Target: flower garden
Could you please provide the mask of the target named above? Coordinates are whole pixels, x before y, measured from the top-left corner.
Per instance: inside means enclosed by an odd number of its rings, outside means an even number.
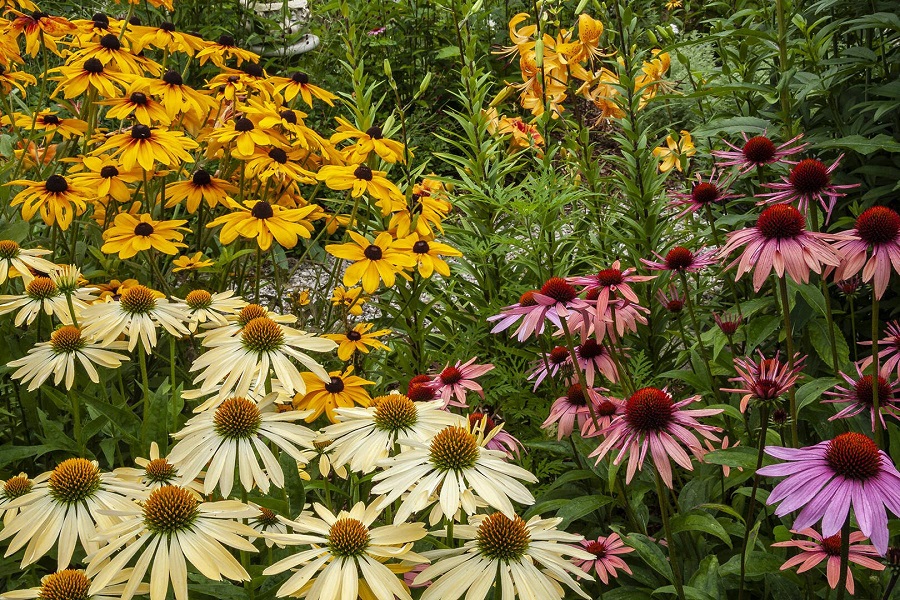
[[[143,0],[88,3],[0,1],[0,599],[439,600],[615,600],[890,599],[900,591],[900,208],[900,26],[895,3],[600,0],[339,0],[311,4],[312,18],[290,35],[314,35],[318,48],[296,56],[273,50],[280,26],[244,4]]]

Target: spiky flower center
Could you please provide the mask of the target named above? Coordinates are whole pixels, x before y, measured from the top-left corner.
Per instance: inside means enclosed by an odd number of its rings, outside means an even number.
[[[260,515],[253,520],[260,526],[265,527],[271,527],[277,525],[279,521],[278,514],[270,509],[263,507],[259,507]]]
[[[264,220],[272,218],[274,215],[274,210],[268,202],[260,200],[256,203],[251,210],[251,213],[254,218]]]
[[[529,307],[538,305],[534,298],[535,290],[530,290],[532,291],[527,291],[520,296],[519,302],[519,306],[524,307]]]
[[[144,314],[149,312],[156,307],[156,298],[152,290],[142,285],[136,285],[125,290],[121,293],[120,300],[121,307],[127,312],[133,314]]]
[[[781,425],[787,422],[788,418],[788,412],[783,408],[780,407],[775,409],[772,413],[772,421],[777,424]]]
[[[569,357],[569,352],[567,348],[563,346],[556,346],[550,351],[549,356],[549,362],[554,365],[559,365],[564,363]]]
[[[74,353],[83,348],[86,344],[86,340],[81,336],[81,332],[79,328],[71,325],[67,325],[59,328],[51,334],[50,344],[55,353],[60,354],[69,354]]]
[[[68,189],[69,186],[67,181],[63,176],[54,174],[48,177],[45,183],[45,189],[49,192],[58,194],[65,193]]]
[[[816,159],[803,159],[793,167],[789,175],[789,181],[798,193],[805,196],[811,196],[820,193],[830,185],[830,176],[826,166],[820,161]]]
[[[625,403],[625,420],[631,427],[639,432],[647,434],[664,430],[671,422],[675,409],[671,396],[662,390],[652,387],[646,387],[636,391]]]
[[[597,282],[600,287],[607,287],[621,285],[624,281],[624,277],[621,270],[614,268],[600,270],[597,274]]]
[[[352,518],[343,518],[338,520],[329,528],[328,539],[329,550],[332,554],[339,557],[354,557],[361,556],[369,546],[370,536],[368,528],[359,520]]]
[[[267,313],[266,309],[260,305],[251,303],[242,308],[238,315],[238,325],[243,328],[251,321],[257,318],[266,317]]]
[[[150,531],[159,534],[169,535],[189,529],[199,514],[197,502],[193,494],[189,491],[177,486],[167,485],[154,490],[144,503],[143,508],[144,523]]]
[[[578,296],[575,288],[565,281],[565,279],[558,277],[552,277],[546,281],[540,290],[540,293],[551,298],[557,302],[566,303],[571,301]]]
[[[433,465],[440,471],[451,471],[458,472],[472,468],[476,464],[479,454],[477,442],[474,436],[462,427],[451,426],[442,430],[433,438],[430,448],[430,459]]]
[[[414,402],[423,401],[429,401],[434,399],[435,395],[435,389],[425,383],[413,383],[411,382],[408,388],[407,396]]]
[[[417,409],[414,402],[404,395],[398,394],[391,394],[384,397],[376,404],[374,420],[376,428],[386,431],[395,432],[410,429],[417,423]]]
[[[447,385],[453,385],[459,383],[463,378],[463,374],[461,370],[454,366],[448,366],[440,373],[439,378],[442,384]]]
[[[145,468],[145,476],[148,481],[154,483],[168,483],[174,480],[176,473],[175,467],[164,458],[159,458],[149,461]]]
[[[852,480],[865,481],[877,476],[880,472],[882,461],[878,447],[872,439],[860,433],[848,432],[837,436],[828,443],[825,458],[830,467],[834,470],[836,474]]]
[[[759,216],[756,226],[760,233],[767,239],[790,239],[795,238],[803,232],[805,227],[805,217],[795,208],[784,203],[767,207]]]
[[[0,259],[5,260],[9,260],[17,257],[20,252],[20,246],[15,242],[11,240],[0,240]]]
[[[248,439],[255,435],[261,425],[261,414],[255,402],[242,397],[233,397],[226,400],[217,408],[213,418],[215,429],[221,436],[230,439]]]
[[[138,236],[148,237],[154,233],[154,228],[151,223],[142,221],[137,224],[134,229],[134,234]]]
[[[377,261],[383,259],[383,252],[382,248],[376,245],[372,244],[364,249],[364,254],[365,258],[371,261]]]
[[[758,136],[748,139],[742,150],[744,157],[750,162],[759,165],[769,163],[775,158],[776,152],[776,148],[773,142],[768,138],[764,136]]]
[[[675,271],[683,271],[691,267],[694,263],[694,254],[687,248],[681,246],[677,246],[670,250],[665,257],[665,264],[667,269]]]
[[[862,240],[871,245],[879,245],[896,240],[900,231],[900,215],[892,209],[882,206],[875,206],[864,211],[858,218],[856,222],[857,233]]]
[[[372,181],[373,177],[373,172],[369,166],[365,165],[359,165],[354,171],[354,177],[359,180]]]
[[[704,182],[701,182],[694,185],[691,190],[691,198],[694,203],[705,206],[717,202],[719,198],[719,190],[717,186],[713,184]]]
[[[193,310],[205,309],[210,307],[212,302],[212,296],[207,290],[198,289],[190,292],[186,297],[185,301],[188,306]]]
[[[26,294],[31,298],[35,300],[43,300],[55,297],[58,293],[58,289],[55,283],[48,277],[39,276],[32,279],[26,286]]]
[[[284,343],[284,333],[280,326],[274,321],[266,317],[258,317],[249,321],[243,328],[241,332],[242,341],[245,348],[252,351],[260,353],[274,351],[280,348]]]
[[[608,400],[602,400],[595,408],[595,412],[597,416],[611,416],[615,415],[617,410],[617,406],[612,402]]]
[[[42,580],[38,597],[42,600],[88,600],[88,593],[91,582],[82,570],[66,569],[46,576]]]
[[[604,349],[595,339],[590,338],[577,347],[577,355],[583,360],[589,361],[600,356],[604,353]]]
[[[873,405],[874,396],[873,383],[873,377],[870,375],[865,375],[855,382],[854,387],[854,395],[857,402],[868,405]],[[892,399],[891,387],[884,377],[878,376],[876,384],[879,402],[881,406]]]
[[[597,540],[592,540],[585,546],[585,551],[594,555],[597,559],[601,559],[605,557],[607,553],[607,548],[605,543]]]
[[[582,407],[587,405],[586,395],[582,387],[578,382],[569,386],[566,393],[566,398],[568,403],[579,407]]]
[[[332,376],[330,381],[324,385],[325,390],[333,394],[339,394],[343,392],[345,388],[345,383],[341,377],[336,376]]]
[[[511,520],[501,512],[497,512],[484,518],[478,528],[476,535],[476,542],[481,554],[492,560],[519,561],[525,554],[529,546],[531,539],[525,522],[518,516]]]
[[[33,486],[33,482],[25,475],[18,475],[6,480],[3,486],[3,497],[7,499],[14,499],[22,496],[32,490]]]
[[[50,495],[58,501],[69,504],[83,501],[88,499],[99,489],[101,480],[99,468],[91,462],[83,458],[72,458],[63,461],[55,468],[50,477],[48,484]]]
[[[820,543],[822,550],[831,556],[840,556],[841,552],[841,535],[839,533],[823,539]]]

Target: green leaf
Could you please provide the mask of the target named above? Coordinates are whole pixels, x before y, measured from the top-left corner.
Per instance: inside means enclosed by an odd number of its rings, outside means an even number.
[[[673,577],[671,567],[659,544],[651,541],[648,537],[641,534],[633,533],[623,537],[624,543],[633,548],[638,556],[650,567],[665,578],[671,581]]]
[[[754,448],[739,446],[726,449],[715,450],[704,455],[704,462],[713,464],[750,469],[755,469],[757,460],[758,450]]]
[[[684,597],[689,600],[716,600],[716,598],[701,590],[691,586],[685,585],[682,588],[684,593]],[[666,594],[673,595],[677,594],[675,587],[672,584],[655,589],[653,593],[654,596]]]
[[[857,134],[843,137],[837,139],[819,143],[814,146],[818,148],[836,148],[850,150],[864,155],[868,155],[877,151],[883,151],[891,153],[896,153],[900,152],[900,144],[891,137],[882,133],[880,133],[871,138],[867,138]]]
[[[34,459],[54,449],[47,445],[36,445],[34,446],[8,446],[0,447],[0,466],[4,466],[12,462],[27,459]]]
[[[832,377],[822,377],[808,382],[801,386],[797,391],[795,397],[798,411],[820,398],[823,392],[839,384],[840,381]]]
[[[815,319],[809,322],[808,329],[811,342],[816,352],[823,361],[834,370],[835,365],[833,364],[830,341],[828,333],[828,323],[823,319]],[[842,333],[835,327],[833,327],[839,368],[849,362],[849,347]]]
[[[779,327],[781,323],[781,317],[773,315],[766,315],[757,317],[751,320],[747,326],[746,334],[747,336],[747,343],[745,351],[748,354],[760,345],[774,333]]]
[[[612,498],[608,496],[584,496],[577,498],[568,500],[564,506],[557,512],[557,516],[563,519],[558,528],[564,529],[572,522],[587,515],[604,506],[612,502]]]
[[[784,560],[776,555],[760,551],[753,551],[748,553],[746,564],[746,574],[747,578],[758,578],[770,573],[778,573]],[[727,562],[720,567],[719,572],[720,576],[740,576],[740,554],[734,556]]]
[[[697,570],[688,582],[690,586],[710,595],[714,598],[720,597],[720,579],[718,571],[720,564],[716,555],[709,555],[702,560]]]
[[[436,53],[435,58],[441,60],[455,57],[460,55],[460,51],[458,46],[448,46],[441,49]]]
[[[819,315],[824,316],[827,314],[826,300],[819,287],[811,284],[804,284],[798,285],[788,278],[788,289],[793,290],[791,293],[792,298],[794,291],[798,291],[803,298],[810,307],[814,308]]]
[[[124,434],[128,439],[128,443],[132,444],[138,441],[138,433],[140,426],[140,420],[134,412],[128,408],[114,405],[101,399],[95,398],[88,396],[82,396],[81,400],[102,415],[107,417],[114,428]]]
[[[733,517],[739,521],[744,522],[744,517],[733,508],[730,506],[724,504],[712,503],[706,503],[697,506],[697,508],[701,508],[705,509],[716,510],[723,512]]]
[[[717,537],[731,547],[731,542],[730,537],[722,525],[711,514],[701,511],[694,511],[689,513],[676,515],[671,521],[672,534],[689,531],[694,531],[711,534]]]
[[[306,493],[305,488],[299,474],[299,468],[296,460],[286,453],[282,453],[279,458],[279,463],[284,473],[285,486],[284,490],[288,498],[288,516],[291,518],[297,515],[303,510],[306,499]]]

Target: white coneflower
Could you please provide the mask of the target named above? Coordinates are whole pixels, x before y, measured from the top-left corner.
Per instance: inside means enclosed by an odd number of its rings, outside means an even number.
[[[188,335],[189,331],[185,325],[188,320],[187,314],[181,309],[164,298],[161,294],[142,285],[136,285],[123,291],[118,299],[90,305],[81,312],[85,336],[96,339],[104,346],[110,345],[123,334],[128,337],[128,350],[133,351],[140,339],[143,351],[149,354],[157,343],[157,326],[161,326],[170,334],[174,336]]]
[[[196,332],[198,325],[214,327],[223,327],[229,324],[228,317],[238,312],[248,304],[243,298],[234,296],[234,291],[228,290],[218,293],[211,293],[202,289],[197,289],[188,293],[184,299],[173,297],[176,306],[184,311],[190,319],[188,326],[191,332]]]
[[[182,484],[191,481],[205,468],[204,493],[209,495],[218,485],[223,496],[228,497],[232,489],[236,467],[242,487],[248,491],[257,485],[263,493],[268,493],[270,482],[280,489],[284,487],[284,474],[278,460],[267,445],[270,441],[299,462],[305,463],[308,457],[300,448],[312,449],[312,442],[316,434],[304,426],[292,422],[303,418],[309,413],[298,411],[278,412],[274,405],[275,394],[270,394],[259,402],[243,397],[232,397],[221,403],[216,409],[203,412],[191,418],[182,430],[172,436],[179,441],[169,453],[169,460],[179,468]],[[266,469],[260,467],[260,459]]]
[[[82,570],[70,569],[65,569],[43,576],[40,587],[0,593],[0,600],[22,600],[38,598],[42,600],[117,600],[121,598],[125,590],[125,583],[132,573],[132,569],[124,569],[118,574],[103,588],[90,595],[88,592],[91,586],[91,581]],[[139,595],[146,595],[149,591],[149,586],[141,583],[133,593]]]
[[[97,463],[83,458],[72,458],[61,462],[54,470],[35,477],[33,489],[10,503],[6,508],[21,508],[20,512],[0,533],[0,540],[12,539],[5,555],[7,558],[25,546],[25,551],[21,566],[23,568],[35,562],[57,545],[57,563],[60,571],[71,563],[77,541],[89,555],[100,547],[95,537],[97,532],[110,529],[121,520],[116,516],[111,516],[108,511],[130,510],[135,505],[129,498],[139,493],[138,488],[116,479],[111,473],[101,473]]]
[[[475,515],[469,518],[469,525],[461,525],[454,528],[453,537],[466,541],[461,548],[429,551],[422,554],[434,562],[416,577],[413,584],[434,581],[422,594],[422,600],[456,600],[465,594],[466,600],[482,600],[487,597],[499,578],[502,598],[509,600],[516,598],[549,600],[563,598],[566,594],[560,582],[585,599],[591,598],[573,577],[589,580],[594,578],[573,563],[571,559],[589,560],[595,557],[579,546],[571,545],[582,540],[582,536],[570,534],[556,529],[562,518],[544,519],[536,515],[526,522],[516,515],[511,518],[498,512],[490,515]]]
[[[259,534],[263,536],[267,536],[267,534],[286,534],[288,529],[277,513],[270,509],[251,502],[247,503],[259,511],[258,515],[248,521],[248,525]],[[270,548],[276,544],[274,540],[269,537],[265,537],[265,545]],[[253,543],[258,538],[252,537],[248,540]],[[278,543],[278,547],[284,547],[284,543]]]
[[[307,586],[306,598],[355,599],[362,596],[379,600],[411,599],[409,592],[386,563],[391,558],[421,563],[428,562],[426,558],[411,551],[413,544],[428,534],[423,524],[417,523],[384,526],[371,528],[372,523],[377,519],[386,503],[377,500],[368,506],[360,501],[348,511],[342,511],[336,515],[317,502],[313,507],[319,518],[302,514],[295,520],[281,519],[296,532],[292,534],[268,534],[275,542],[290,545],[312,546],[270,566],[263,571],[264,575],[276,574],[303,565],[275,592],[279,596],[296,595]]]
[[[483,448],[485,442],[480,433],[474,434],[464,427],[451,426],[442,430],[427,444],[404,438],[400,443],[411,447],[397,456],[383,460],[380,465],[386,469],[374,476],[373,494],[386,494],[386,502],[392,502],[409,490],[395,516],[395,523],[403,522],[413,513],[429,507],[434,494],[439,490],[439,504],[442,515],[452,518],[460,508],[470,515],[476,511],[475,494],[511,518],[516,515],[511,500],[527,505],[534,504],[534,497],[519,480],[535,483],[537,479],[533,474],[518,466],[508,463],[505,452]]]
[[[116,578],[133,557],[139,556],[126,584],[130,590],[140,582],[150,568],[150,600],[166,600],[170,579],[176,600],[188,600],[186,563],[190,563],[205,577],[219,582],[224,578],[245,582],[251,577],[225,546],[256,553],[256,548],[245,538],[254,535],[254,530],[239,521],[259,514],[257,510],[237,501],[199,502],[189,490],[176,486],[164,486],[152,491],[140,504],[132,503],[127,509],[116,512],[122,519],[121,524],[100,534],[99,538],[107,543],[101,550],[88,557],[87,575],[93,578],[88,595],[97,593]],[[133,594],[126,591],[120,600],[130,600]]]
[[[225,315],[226,324],[211,323],[206,326],[204,332],[198,335],[208,340],[215,337],[236,337],[246,325],[255,318],[266,317],[280,324],[291,324],[297,321],[296,315],[283,315],[272,312],[259,304],[251,303],[245,305],[231,314]]]
[[[59,289],[50,277],[39,276],[33,278],[26,283],[24,293],[16,295],[0,295],[0,315],[9,313],[18,310],[14,323],[16,327],[26,324],[31,324],[41,312],[55,317],[64,324],[72,324],[71,317],[66,297]],[[83,308],[84,304],[77,301],[82,305],[77,308]]]
[[[19,508],[8,508],[9,504],[32,490],[34,482],[23,472],[6,480],[0,488],[0,513],[3,517],[3,523],[5,527],[19,512]]]
[[[125,481],[141,484],[142,488],[151,491],[166,485],[176,485],[182,481],[177,467],[165,457],[160,456],[158,444],[153,440],[150,447],[149,459],[141,457],[135,458],[134,461],[139,468],[125,467],[114,469],[113,474],[118,478]],[[184,487],[195,492],[198,497],[203,491],[202,483],[195,481],[184,482]]]
[[[17,368],[11,377],[15,379],[21,379],[23,384],[28,384],[28,391],[34,391],[53,374],[53,384],[57,386],[64,380],[66,389],[71,389],[74,382],[77,363],[82,366],[93,383],[99,383],[100,379],[94,364],[111,369],[118,368],[122,362],[128,360],[128,356],[114,352],[112,350],[124,350],[128,345],[124,342],[112,342],[105,346],[89,342],[78,327],[70,325],[64,325],[52,333],[50,341],[37,343],[24,357],[9,362],[7,366]]]
[[[0,240],[0,284],[6,282],[12,269],[19,273],[27,284],[33,277],[31,269],[43,273],[48,274],[58,267],[55,264],[41,257],[52,253],[50,250],[40,249],[23,249],[13,240]]]
[[[390,394],[375,398],[371,406],[363,408],[338,408],[335,412],[340,422],[327,426],[323,431],[324,435],[333,440],[332,459],[334,464],[348,465],[355,472],[368,473],[374,470],[377,462],[389,456],[398,445],[398,439],[411,439],[425,444],[444,428],[451,425],[462,426],[466,422],[464,417],[442,410],[444,401],[414,402],[403,394]]]
[[[236,336],[213,335],[205,337],[202,344],[209,349],[196,359],[190,368],[190,372],[201,371],[193,383],[201,383],[201,392],[207,392],[218,387],[220,398],[231,395],[246,396],[252,387],[263,389],[266,380],[273,372],[288,394],[305,393],[306,387],[299,371],[290,359],[295,359],[324,381],[330,381],[331,377],[320,364],[299,349],[320,352],[330,352],[337,347],[335,342],[285,326],[267,317],[256,317],[245,324]]]

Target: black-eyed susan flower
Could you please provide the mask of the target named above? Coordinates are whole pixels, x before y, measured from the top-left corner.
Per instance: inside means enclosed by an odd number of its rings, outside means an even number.
[[[22,218],[28,222],[39,210],[44,223],[50,226],[58,224],[62,230],[67,230],[71,224],[74,216],[82,214],[86,208],[86,203],[90,191],[61,175],[53,174],[44,181],[16,180],[5,184],[22,186],[26,188],[15,196],[9,205],[14,206],[22,205]]]
[[[169,255],[174,255],[178,253],[178,248],[187,246],[182,243],[185,220],[178,220],[156,221],[148,214],[142,214],[137,218],[127,213],[119,213],[114,220],[114,225],[103,233],[104,244],[101,248],[102,252],[109,254],[118,253],[120,259],[126,259],[135,256],[138,252],[148,250],[152,248]]]
[[[411,252],[417,261],[418,271],[422,277],[429,278],[435,272],[447,277],[451,274],[448,266],[441,256],[449,256],[460,257],[462,253],[449,245],[425,238],[415,233],[405,238],[397,241],[394,246],[398,250]]]
[[[222,244],[230,244],[239,236],[256,240],[261,250],[267,251],[271,246],[273,239],[284,248],[293,248],[298,242],[298,237],[311,238],[309,227],[304,225],[305,218],[316,209],[315,205],[294,209],[288,209],[260,200],[258,201],[247,201],[242,204],[232,203],[234,209],[231,213],[218,217],[206,226],[210,228],[222,226],[219,237]]]
[[[371,397],[365,387],[375,383],[353,375],[353,366],[343,371],[333,371],[329,373],[330,379],[323,380],[319,375],[312,373],[302,373],[301,375],[306,385],[305,393],[299,393],[294,396],[293,403],[295,410],[312,411],[305,419],[309,422],[313,422],[324,412],[331,423],[336,422],[337,416],[335,412],[337,408],[348,408],[357,404],[366,408],[371,402]]]
[[[140,52],[147,48],[153,48],[166,51],[170,53],[181,52],[193,57],[196,52],[202,49],[206,44],[202,38],[177,31],[173,22],[164,21],[158,27],[140,26],[130,26],[136,36],[133,48],[134,52]]]
[[[288,78],[276,78],[275,91],[283,95],[286,102],[290,102],[299,95],[311,109],[313,105],[312,99],[315,97],[333,107],[333,100],[337,99],[337,96],[321,88],[310,83],[308,74],[301,72],[295,72]]]
[[[173,260],[173,272],[190,271],[196,270],[213,266],[216,262],[211,259],[206,259],[200,251],[191,255],[186,255],[180,256]]]
[[[201,168],[195,171],[190,180],[177,182],[166,187],[167,202],[164,207],[171,208],[182,202],[186,202],[186,208],[190,214],[195,213],[204,200],[211,209],[219,205],[230,206],[232,199],[230,195],[236,192],[237,188],[226,181],[212,176],[209,172]]]
[[[246,63],[239,69],[224,68],[223,72],[213,78],[207,83],[206,87],[214,91],[218,99],[231,102],[238,98],[244,98],[255,95],[268,100],[274,95],[274,88],[268,76],[260,65],[256,63]]]
[[[105,155],[98,156],[84,156],[81,160],[86,170],[72,174],[72,181],[87,189],[94,190],[96,196],[100,198],[110,197],[119,202],[126,202],[133,196],[133,190],[128,186],[143,178],[139,167],[128,170],[124,169],[118,162]]]
[[[33,278],[32,269],[39,272],[48,274],[56,268],[55,264],[41,257],[51,254],[51,250],[43,249],[29,249],[21,248],[19,244],[12,240],[0,240],[0,284],[4,283],[10,275],[11,270],[19,273],[26,282]]]
[[[178,131],[169,131],[158,128],[151,128],[142,124],[136,124],[127,132],[112,135],[96,152],[111,151],[111,156],[118,157],[124,168],[130,170],[137,164],[146,171],[152,171],[156,162],[169,166],[178,165],[185,161],[191,163],[195,160],[187,151],[197,148],[199,144]]]
[[[241,159],[248,159],[252,158],[257,148],[261,147],[266,150],[270,147],[287,145],[287,139],[273,129],[265,129],[259,126],[260,116],[251,115],[243,116],[231,120],[222,127],[213,130],[205,137],[209,142],[207,154],[211,156],[220,148],[227,145],[232,145],[232,156]]]
[[[246,175],[255,178],[265,181],[274,178],[279,181],[290,180],[299,183],[315,183],[315,173],[309,171],[301,166],[303,160],[306,155],[300,149],[284,149],[279,147],[267,148],[258,147],[246,164]]]
[[[8,94],[14,87],[19,90],[23,98],[27,95],[26,92],[29,87],[37,85],[35,77],[24,71],[15,70],[0,64],[0,89],[4,94]],[[0,52],[4,49],[0,45]]]
[[[366,297],[362,295],[363,291],[361,287],[350,287],[336,286],[332,292],[331,301],[333,305],[342,307],[348,314],[357,316],[362,315],[362,308],[366,301]]]
[[[207,61],[211,61],[218,67],[225,68],[226,64],[226,60],[233,58],[238,66],[247,61],[255,63],[259,61],[259,55],[247,50],[241,48],[236,45],[234,37],[228,34],[224,34],[219,37],[217,41],[209,43],[195,55],[199,61],[200,65],[204,65]]]
[[[388,228],[399,238],[405,237],[412,233],[416,233],[424,237],[433,237],[436,231],[443,233],[442,221],[446,218],[453,205],[441,196],[431,195],[421,184],[415,184],[411,204],[407,207],[392,214]]]
[[[385,161],[389,163],[405,162],[404,152],[405,148],[402,143],[386,138],[381,127],[375,126],[370,127],[364,131],[358,129],[345,119],[337,117],[339,125],[330,139],[331,144],[337,144],[343,141],[355,139],[356,143],[344,150],[348,162],[355,163],[365,163],[370,154],[374,152]]]
[[[321,168],[315,177],[326,184],[332,190],[351,190],[352,197],[356,198],[365,193],[377,200],[377,204],[381,209],[384,216],[389,215],[396,210],[402,210],[406,205],[404,196],[396,186],[385,177],[386,173],[382,171],[374,171],[365,164],[353,164],[345,166],[328,165]]]
[[[45,47],[55,54],[59,54],[57,43],[58,39],[75,31],[76,27],[69,21],[62,17],[53,16],[35,9],[30,15],[14,10],[10,12],[16,17],[9,23],[8,27],[15,37],[24,35],[26,41],[25,48],[28,55],[32,57],[36,57],[41,47]]]
[[[80,43],[87,43],[95,40],[107,34],[112,34],[118,36],[122,35],[122,25],[123,21],[110,17],[102,12],[95,12],[90,19],[78,19],[71,21],[77,28],[76,37]],[[132,41],[132,33],[130,29],[122,36],[130,42]]]
[[[123,97],[98,102],[98,104],[110,106],[106,114],[106,118],[124,120],[133,119],[139,123],[147,126],[160,125],[166,126],[173,122],[163,105],[145,93],[134,89],[141,84],[132,84]]]
[[[353,286],[361,281],[366,294],[374,293],[382,280],[387,287],[392,287],[396,279],[396,274],[404,268],[416,266],[417,260],[409,248],[401,249],[396,247],[396,242],[388,232],[381,232],[372,243],[357,232],[347,231],[354,242],[342,244],[330,244],[326,246],[326,251],[336,257],[352,261],[345,271],[343,279],[344,286]]]
[[[117,279],[113,279],[106,283],[97,283],[90,286],[98,291],[98,301],[106,301],[107,299],[118,300],[121,294],[130,288],[141,284],[135,279],[127,279],[123,281]],[[164,297],[161,293],[156,292],[158,297]]]
[[[87,129],[87,123],[79,119],[61,117],[47,107],[34,115],[28,115],[20,113],[14,113],[12,120],[9,115],[4,115],[0,120],[0,124],[5,125],[12,123],[15,127],[38,131],[44,131],[48,139],[58,132],[65,140],[83,135]]]
[[[113,66],[114,70],[136,76],[147,73],[158,75],[161,70],[161,66],[155,62],[143,56],[134,53],[125,45],[118,35],[109,33],[102,36],[95,42],[86,43],[75,53],[70,57],[69,62],[75,62],[91,58],[98,58],[105,67]]]
[[[369,353],[369,348],[377,349],[390,350],[390,348],[378,339],[391,333],[391,329],[383,329],[375,331],[370,331],[374,328],[374,323],[358,323],[351,329],[345,333],[335,334],[324,334],[323,337],[330,339],[338,343],[338,356],[341,360],[346,361],[350,359],[356,351],[365,354]]]
[[[89,58],[49,70],[59,74],[49,78],[59,82],[53,94],[54,97],[60,93],[67,99],[75,98],[83,94],[90,88],[94,89],[102,96],[106,98],[117,97],[120,93],[120,88],[125,82],[125,76],[121,73],[106,68],[98,58]]]
[[[160,79],[142,78],[135,80],[135,86],[131,91],[140,91],[159,98],[171,119],[183,113],[197,121],[205,121],[210,114],[215,115],[218,111],[218,103],[211,97],[184,84],[181,74],[175,70],[168,70]]]

